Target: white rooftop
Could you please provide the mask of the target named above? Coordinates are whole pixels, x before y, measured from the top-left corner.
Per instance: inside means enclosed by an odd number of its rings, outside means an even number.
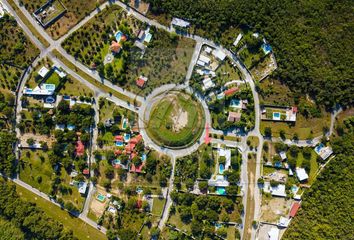
[[[283,227],[287,227],[290,221],[289,219],[281,216],[278,222],[278,226]]]
[[[48,74],[49,70],[50,69],[47,69],[44,65],[38,72],[39,75],[43,78]]]
[[[200,55],[199,58],[199,60],[206,63],[207,64],[209,64],[211,60],[210,59],[209,57],[202,55]]]
[[[296,174],[300,182],[308,179],[308,177],[309,177],[304,168],[296,168]]]
[[[205,53],[206,52],[210,54],[212,52],[212,48],[208,47],[206,47],[205,49]]]
[[[206,64],[206,63],[200,60],[198,60],[197,63],[197,65],[204,67]],[[203,75],[202,73],[201,75]]]
[[[239,33],[233,44],[235,46],[237,46],[243,35],[240,33]]]
[[[285,186],[284,184],[278,184],[277,186],[273,187],[271,185],[271,192],[272,196],[285,197],[286,197]]]
[[[279,154],[282,160],[288,159],[287,158],[286,153],[283,151],[282,150]]]
[[[218,155],[221,156],[225,157],[226,159],[225,165],[225,169],[228,170],[231,165],[231,151],[232,150],[228,149],[219,148],[218,151]]]
[[[210,78],[207,78],[203,80],[203,86],[204,84],[203,89],[206,90],[215,86],[215,85]]]
[[[171,24],[176,26],[183,27],[189,27],[190,25],[190,23],[189,22],[179,18],[173,18]]]
[[[270,231],[268,233],[269,240],[278,240],[279,238],[279,232],[280,232],[278,228],[274,227],[272,227]]]
[[[223,51],[219,50],[213,50],[212,53],[215,57],[222,61],[225,59],[226,55]]]
[[[209,179],[208,181],[208,185],[210,186],[221,187],[225,187],[229,186],[229,182],[226,180],[225,179],[223,175],[217,175],[215,179]]]
[[[87,183],[85,182],[80,182],[79,185],[79,193],[81,194],[85,194],[86,192],[87,187]]]

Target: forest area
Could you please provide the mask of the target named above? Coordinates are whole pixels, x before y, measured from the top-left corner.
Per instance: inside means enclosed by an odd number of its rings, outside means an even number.
[[[284,235],[284,239],[354,239],[354,229],[352,225],[353,220],[351,214],[354,210],[353,202],[354,196],[354,169],[353,165],[354,159],[354,116],[346,121],[346,128],[344,134],[335,138],[331,141],[336,157],[326,166],[324,170],[319,176],[313,186],[304,195],[302,204],[297,216],[291,223],[289,228]]]
[[[76,239],[71,232],[65,230],[62,224],[46,215],[43,211],[31,203],[26,202],[20,199],[16,192],[15,185],[8,182],[6,180],[0,179],[0,189],[1,193],[0,200],[0,236],[4,239]]]
[[[155,15],[164,15],[184,18],[193,24],[195,33],[204,36],[222,44],[226,47],[230,47],[236,36],[225,36],[231,33],[230,29],[237,28],[247,29],[263,34],[272,47],[278,62],[278,69],[273,73],[274,77],[285,83],[296,93],[300,95],[305,93],[314,98],[317,103],[332,108],[337,102],[345,106],[354,104],[354,53],[352,49],[354,22],[353,10],[354,2],[349,0],[339,1],[323,0],[313,0],[307,1],[299,0],[293,1],[289,0],[281,1],[252,0],[248,1],[234,0],[221,0],[217,1],[201,0],[147,0],[151,5],[151,12]]]

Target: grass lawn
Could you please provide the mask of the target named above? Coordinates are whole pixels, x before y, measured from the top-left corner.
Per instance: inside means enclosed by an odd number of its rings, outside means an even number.
[[[71,76],[69,76],[68,75],[67,80],[61,89],[60,88],[59,94],[73,96],[93,96],[93,92],[92,89],[90,89],[76,79]]]
[[[258,137],[252,136],[251,136],[247,138],[247,144],[248,142],[250,143],[249,146],[256,147],[258,147],[259,143],[259,141]]]
[[[295,125],[291,124],[292,123],[279,122],[265,121],[261,121],[260,128],[263,135],[264,133],[264,129],[269,126],[272,130],[272,134],[275,138],[280,136],[280,131],[284,129],[286,138],[292,139],[294,134],[297,132],[299,139],[306,139],[309,137],[316,137],[322,135],[324,126],[329,127],[330,123],[330,113],[323,112],[323,118],[310,118],[306,119],[305,117],[300,114],[297,114],[297,119]]]
[[[38,151],[24,150],[22,153],[20,172],[19,176],[21,180],[25,182],[44,193],[49,194],[51,186],[52,178],[54,177],[54,173],[49,161],[47,153],[42,151]],[[41,181],[37,181],[40,179],[41,177]],[[29,154],[29,157],[26,155]],[[41,160],[41,156],[43,157]]]
[[[174,213],[176,214],[170,215],[168,222],[169,223],[172,225],[175,225],[178,229],[183,230],[189,233],[191,232],[191,224],[186,224],[182,222],[178,213],[179,212]]]
[[[57,220],[62,223],[65,228],[73,231],[75,237],[81,240],[88,239],[102,240],[107,239],[105,235],[81,220],[77,218],[72,216],[64,210],[61,209],[55,205],[44,199],[36,195],[31,192],[20,186],[16,185],[16,190],[19,195],[23,200],[34,203],[43,210],[51,217]]]
[[[114,96],[124,101],[126,101],[130,103],[130,104],[134,104],[134,103],[138,106],[142,105],[141,104],[140,102],[130,98],[106,86],[81,70],[79,69],[72,63],[62,55],[56,50],[53,50],[53,54],[68,67],[75,71],[75,72],[87,81],[99,88],[107,93],[111,93]]]
[[[47,153],[42,151],[23,150],[22,155],[20,167],[20,179],[25,182],[44,193],[49,194],[51,189],[52,182],[55,176],[54,171],[49,161]],[[60,177],[62,180],[62,184],[70,188],[72,192],[67,194],[61,194],[58,190],[57,194],[59,198],[60,196],[65,202],[70,201],[80,210],[81,210],[83,206],[84,198],[79,193],[77,188],[69,185],[70,177],[64,169],[61,169],[61,173]]]
[[[239,231],[233,226],[229,226],[227,229],[227,240],[235,240],[236,238],[235,231]]]
[[[59,86],[60,81],[60,77],[59,76],[56,72],[52,72],[52,74],[47,78],[45,83],[48,84],[55,84],[55,86]]]
[[[241,80],[242,78],[241,72],[235,67],[232,66],[229,59],[227,58],[225,62],[222,63],[216,71],[217,76],[221,76],[216,78],[216,85],[221,86],[225,85],[224,84],[233,80]]]
[[[158,103],[154,107],[151,112],[151,116],[147,126],[147,131],[149,135],[153,137],[154,140],[160,144],[174,147],[186,145],[194,142],[198,139],[204,128],[203,111],[199,103],[190,99],[192,98],[188,95],[175,92],[165,97]]]
[[[159,217],[162,213],[163,207],[164,209],[165,199],[155,198],[153,200],[152,214],[159,215]]]

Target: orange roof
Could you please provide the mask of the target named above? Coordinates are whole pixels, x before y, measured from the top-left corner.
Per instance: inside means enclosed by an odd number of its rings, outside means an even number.
[[[123,136],[119,135],[120,136],[115,136],[115,141],[123,141]]]
[[[144,165],[145,165],[143,161],[143,163],[137,167],[133,164],[132,164],[130,168],[130,172],[141,173]]]
[[[236,87],[232,87],[234,88],[231,88],[225,91],[224,93],[226,96],[230,96],[231,95],[237,91],[238,91],[238,88]]]
[[[126,35],[123,34],[120,39],[120,41],[126,41],[127,39]]]
[[[78,140],[75,148],[76,152],[76,156],[83,156],[84,154],[84,150],[85,152],[84,146],[81,140]]]
[[[143,88],[146,82],[145,79],[141,78],[138,78],[136,81],[136,85],[142,88],[142,86]]]
[[[297,202],[295,202],[292,206],[291,210],[290,211],[290,217],[295,217],[295,216],[297,212],[300,207],[300,204]]]
[[[112,43],[110,47],[110,50],[115,53],[119,53],[119,52],[121,49],[121,45],[118,43],[114,41],[112,41]]]
[[[135,144],[131,143],[128,143],[125,148],[125,150],[127,153],[131,153],[134,149],[135,148]]]
[[[89,168],[88,170],[87,168],[83,170],[83,174],[88,175],[90,173]]]
[[[120,150],[115,150],[114,153],[116,155],[121,155],[122,153],[122,151]]]
[[[130,143],[135,145],[135,144],[139,143],[142,139],[142,137],[140,134],[130,140]]]

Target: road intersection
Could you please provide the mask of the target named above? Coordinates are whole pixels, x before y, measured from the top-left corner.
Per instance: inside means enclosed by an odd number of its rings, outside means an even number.
[[[167,199],[159,225],[160,230],[164,227],[168,218],[169,210],[172,204],[170,194],[173,190],[174,172],[176,158],[188,155],[197,149],[204,141],[206,131],[204,130],[202,135],[197,143],[185,149],[179,150],[173,150],[159,146],[150,139],[145,130],[145,124],[148,119],[150,111],[154,102],[159,99],[167,92],[174,90],[185,90],[191,93],[192,91],[189,86],[189,82],[200,51],[203,45],[208,45],[214,48],[222,50],[228,56],[241,72],[244,77],[245,82],[250,86],[253,96],[255,109],[255,125],[253,129],[245,135],[240,136],[241,142],[222,140],[216,139],[212,139],[212,143],[220,143],[239,148],[242,153],[243,159],[241,169],[241,177],[240,181],[242,189],[244,207],[248,204],[254,204],[253,208],[255,213],[252,219],[257,219],[260,211],[261,194],[257,185],[257,180],[260,176],[260,167],[257,167],[253,183],[248,183],[247,156],[250,151],[246,143],[248,137],[253,136],[258,137],[259,143],[257,147],[256,160],[257,166],[261,166],[261,155],[264,138],[260,131],[260,103],[258,94],[252,76],[235,54],[219,45],[207,39],[194,35],[184,34],[183,36],[195,40],[196,44],[188,69],[185,83],[180,85],[171,84],[162,86],[156,89],[148,96],[144,98],[128,91],[113,84],[108,80],[101,77],[97,72],[90,69],[70,55],[61,47],[62,42],[71,34],[81,27],[105,8],[112,4],[117,4],[134,17],[143,22],[169,32],[174,32],[173,29],[160,24],[154,20],[149,19],[134,9],[119,1],[106,2],[93,11],[61,38],[54,40],[48,35],[24,7],[20,5],[18,1],[14,1],[20,10],[34,27],[49,44],[49,47],[45,47],[33,34],[16,13],[7,1],[3,0],[4,3],[26,34],[37,47],[40,51],[40,54],[32,64],[34,66],[42,59],[47,57],[69,74],[94,91],[94,96],[96,104],[93,104],[96,114],[95,119],[96,125],[93,129],[92,133],[90,159],[91,163],[94,162],[93,152],[97,146],[97,137],[98,133],[97,126],[99,114],[98,115],[97,99],[104,97],[118,105],[135,112],[139,114],[139,127],[145,143],[148,146],[171,157],[172,165],[172,172],[166,197]],[[129,98],[138,100],[141,104],[139,109],[118,98],[113,96],[89,82],[79,74],[67,66],[53,54],[53,50],[56,50],[70,62],[82,71],[107,87],[124,95]],[[21,119],[20,113],[22,108],[20,103],[24,86],[29,77],[32,67],[29,67],[19,85],[17,93],[16,118],[16,123],[19,123]],[[93,227],[98,225],[87,217],[90,199],[92,198],[95,188],[91,182],[83,211],[78,217]],[[315,146],[320,140],[322,136],[314,138],[311,142],[305,141],[301,141],[295,142],[288,139],[284,140],[276,138],[270,139],[273,141],[282,141],[286,144],[290,145],[294,144],[300,146]],[[14,179],[14,182],[24,187],[39,196],[58,205],[58,203],[53,202],[48,196],[18,179]],[[195,95],[203,107],[206,124],[212,127],[211,119],[208,107],[201,96]],[[331,120],[330,134],[332,134],[335,117],[341,110],[332,113]],[[247,202],[247,194],[254,195],[254,203]],[[20,137],[20,130],[16,128],[17,137]],[[255,232],[252,228],[252,239],[255,239]],[[249,226],[244,226],[244,231],[247,231]],[[101,232],[106,232],[106,228],[101,228]],[[249,184],[255,185],[250,188],[247,188]],[[211,128],[211,132],[219,132]],[[245,222],[245,216],[242,221]]]

